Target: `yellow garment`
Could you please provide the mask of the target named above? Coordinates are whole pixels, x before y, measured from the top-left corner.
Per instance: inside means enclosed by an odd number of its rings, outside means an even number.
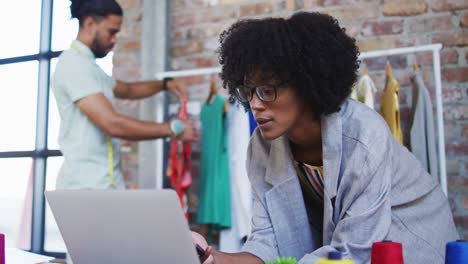
[[[386,86],[383,92],[381,100],[381,114],[387,123],[389,127],[391,132],[398,141],[403,145],[403,136],[402,131],[400,125],[400,115],[399,98],[399,94],[400,86],[396,79],[391,75],[391,69],[389,74],[387,70]]]

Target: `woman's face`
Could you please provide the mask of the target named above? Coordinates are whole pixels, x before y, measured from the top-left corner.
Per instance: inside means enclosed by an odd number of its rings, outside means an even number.
[[[277,95],[275,101],[266,102],[261,100],[254,91],[252,98],[250,102],[250,107],[263,137],[267,140],[273,140],[298,128],[300,124],[299,120],[303,117],[304,111],[303,103],[302,103],[293,87],[286,85],[282,86],[277,86],[276,91]],[[249,87],[255,87],[266,84],[264,83],[251,83]]]

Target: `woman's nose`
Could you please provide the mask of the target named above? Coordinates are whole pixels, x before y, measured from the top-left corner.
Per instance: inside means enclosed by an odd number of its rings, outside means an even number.
[[[252,100],[250,102],[250,108],[253,110],[261,110],[265,109],[265,105],[263,101],[259,99],[256,93],[253,93]]]

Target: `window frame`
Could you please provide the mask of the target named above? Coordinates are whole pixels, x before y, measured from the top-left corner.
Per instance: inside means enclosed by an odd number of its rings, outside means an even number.
[[[48,130],[49,104],[50,66],[51,60],[58,57],[62,51],[52,51],[52,47],[51,43],[52,37],[53,0],[42,0],[41,3],[39,49],[39,53],[0,59],[0,65],[34,61],[38,61],[38,67],[37,102],[35,140],[35,147],[33,150],[11,151],[6,151],[0,152],[0,158],[21,158],[25,157],[32,158],[33,162],[33,180],[31,232],[31,237],[30,242],[31,246],[29,251],[58,258],[65,258],[65,252],[49,252],[44,250],[45,234],[45,198],[43,194],[45,189],[47,158],[52,157],[63,156],[59,149],[48,149]]]

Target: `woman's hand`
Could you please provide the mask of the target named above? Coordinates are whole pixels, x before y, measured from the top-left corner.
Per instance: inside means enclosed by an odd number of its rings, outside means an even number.
[[[195,246],[198,245],[203,249],[204,249],[205,252],[203,256],[199,256],[201,264],[215,264],[214,259],[212,255],[212,252],[213,250],[211,246],[208,246],[207,241],[201,235],[197,233],[192,231],[192,240]]]

